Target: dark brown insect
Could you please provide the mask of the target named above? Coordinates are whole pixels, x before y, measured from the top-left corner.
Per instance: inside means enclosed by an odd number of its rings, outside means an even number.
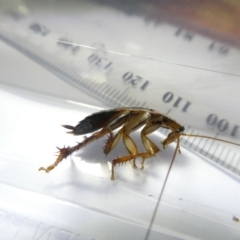
[[[114,167],[118,164],[124,163],[133,160],[133,167],[136,168],[136,158],[138,157],[142,158],[141,169],[144,169],[144,163],[146,159],[155,155],[160,150],[158,146],[149,139],[147,135],[153,132],[159,128],[165,128],[171,131],[162,143],[164,149],[171,143],[176,141],[177,143],[175,151],[172,159],[172,163],[176,156],[177,150],[180,154],[180,137],[183,136],[207,138],[232,144],[240,146],[239,144],[224,140],[207,136],[188,134],[184,133],[184,127],[174,120],[152,109],[138,108],[129,108],[119,108],[97,112],[87,117],[78,123],[75,127],[67,125],[62,126],[71,130],[69,133],[76,135],[81,135],[95,132],[89,137],[87,137],[81,142],[72,147],[67,147],[59,148],[59,155],[54,163],[46,168],[42,167],[38,169],[47,172],[52,170],[65,158],[94,141],[108,134],[109,136],[104,149],[104,153],[108,154],[118,143],[122,139],[129,153],[129,155],[117,158],[112,161],[112,167],[111,180],[115,180],[114,171]],[[141,139],[144,146],[147,152],[139,153],[136,144],[130,136],[130,133],[135,131],[143,126],[141,133]],[[120,129],[114,136],[113,131],[120,127]]]

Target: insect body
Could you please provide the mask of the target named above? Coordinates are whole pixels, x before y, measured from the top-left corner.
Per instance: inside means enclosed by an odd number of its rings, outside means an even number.
[[[118,164],[124,163],[133,160],[133,167],[136,168],[135,160],[138,157],[142,158],[141,169],[143,169],[145,160],[146,159],[153,156],[160,151],[159,147],[148,138],[149,134],[155,131],[159,128],[165,128],[171,131],[162,144],[164,149],[171,143],[177,141],[177,145],[172,159],[172,163],[174,161],[177,151],[180,153],[180,136],[188,136],[208,138],[237,145],[240,146],[239,144],[219,139],[201,135],[188,134],[184,133],[184,127],[174,120],[152,109],[138,108],[117,108],[115,109],[107,110],[95,113],[87,117],[78,123],[75,127],[68,125],[64,125],[62,126],[72,131],[68,132],[74,135],[81,135],[95,132],[89,137],[87,137],[81,142],[72,147],[67,147],[59,148],[59,155],[54,163],[46,168],[41,167],[39,170],[44,170],[46,173],[52,170],[65,158],[66,158],[74,152],[84,147],[94,141],[108,134],[109,136],[104,147],[104,153],[107,154],[116,146],[121,139],[126,147],[129,155],[117,158],[112,161],[111,181],[115,179],[114,174],[114,167]],[[147,152],[139,153],[136,144],[130,136],[131,132],[135,131],[143,126],[141,133],[141,140]],[[114,136],[113,131],[119,128],[120,129]]]

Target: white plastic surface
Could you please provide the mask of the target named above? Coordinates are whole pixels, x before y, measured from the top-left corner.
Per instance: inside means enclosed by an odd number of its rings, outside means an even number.
[[[60,125],[65,124],[74,125],[83,118],[99,109],[54,98],[3,85],[1,85],[0,96],[0,234],[0,240],[16,239],[21,240],[31,239],[46,240],[68,240],[93,239],[97,240],[116,239],[144,239],[168,167],[174,150],[174,145],[158,154],[155,158],[147,160],[143,172],[139,168],[134,170],[130,164],[116,167],[116,180],[111,182],[108,162],[118,155],[125,155],[126,151],[122,143],[106,158],[102,151],[104,139],[97,141],[61,163],[57,168],[48,174],[37,171],[40,166],[46,167],[54,161],[55,157],[56,146],[71,145],[83,138],[69,135]],[[239,204],[240,200],[239,180],[223,171],[219,167],[192,153],[182,147],[182,154],[177,156],[161,203],[149,239],[240,239],[240,225],[237,220],[240,216]],[[163,136],[155,132],[151,137],[154,142],[159,144]],[[143,150],[139,137],[139,132],[132,134],[140,149]]]

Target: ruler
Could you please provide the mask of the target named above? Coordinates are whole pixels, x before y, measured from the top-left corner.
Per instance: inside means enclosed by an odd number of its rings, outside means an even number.
[[[141,16],[127,15],[109,7],[104,7],[91,3],[76,5],[65,6],[54,11],[56,6],[52,5],[52,9],[40,9],[37,5],[23,7],[19,9],[13,8],[6,9],[1,15],[0,28],[0,39],[49,71],[81,92],[85,92],[109,108],[125,107],[141,107],[152,108],[175,119],[186,127],[188,133],[201,133],[238,142],[240,138],[239,122],[240,118],[240,112],[236,110],[240,99],[238,92],[240,88],[240,51],[233,47],[161,21],[157,23],[149,21]],[[212,160],[240,176],[240,157],[238,148],[209,140],[189,138],[182,141],[188,147]],[[77,100],[82,101],[80,93]],[[163,129],[163,133],[168,134]]]

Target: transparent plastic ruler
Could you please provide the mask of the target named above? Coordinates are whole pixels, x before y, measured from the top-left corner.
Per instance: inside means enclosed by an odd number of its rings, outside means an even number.
[[[174,26],[161,21],[157,23],[149,21],[143,17],[127,15],[112,8],[91,3],[81,4],[76,3],[63,6],[49,5],[47,10],[44,6],[26,5],[16,8],[5,9],[1,15],[0,28],[0,39],[40,65],[74,87],[92,96],[109,107],[113,108],[125,106],[152,108],[175,119],[186,127],[188,133],[201,133],[226,139],[236,142],[240,141],[240,132],[239,128],[240,114],[238,107],[240,96],[238,92],[240,88],[240,51],[227,45]],[[240,175],[240,161],[239,148],[206,139],[190,138],[181,142],[235,173]],[[79,101],[81,101],[81,94],[79,94]]]

